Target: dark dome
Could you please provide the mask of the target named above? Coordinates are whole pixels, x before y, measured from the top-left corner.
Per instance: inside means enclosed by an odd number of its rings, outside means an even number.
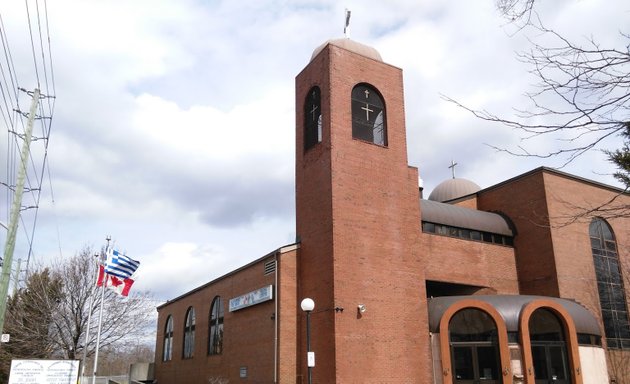
[[[348,38],[342,38],[338,39],[331,39],[327,41],[315,49],[312,54],[311,61],[329,44],[334,45],[341,48],[358,54],[372,59],[378,61],[382,62],[382,58],[377,50],[371,47],[357,42]]]
[[[428,198],[429,200],[441,202],[445,202],[475,193],[482,189],[475,183],[469,180],[460,178],[453,178],[440,183],[431,193]]]

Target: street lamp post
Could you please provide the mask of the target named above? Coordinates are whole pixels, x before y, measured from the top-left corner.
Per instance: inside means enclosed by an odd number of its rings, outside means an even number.
[[[310,337],[310,313],[313,311],[315,304],[313,300],[309,298],[302,299],[301,306],[302,310],[306,313],[306,331],[307,353],[308,381],[308,384],[312,384],[312,369],[315,364],[315,357],[314,352],[311,352]]]

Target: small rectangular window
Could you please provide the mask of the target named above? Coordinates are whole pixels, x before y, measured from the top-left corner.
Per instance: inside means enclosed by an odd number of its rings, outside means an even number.
[[[427,222],[423,222],[422,225],[423,231],[429,233],[435,233],[436,229],[435,228],[435,224]]]

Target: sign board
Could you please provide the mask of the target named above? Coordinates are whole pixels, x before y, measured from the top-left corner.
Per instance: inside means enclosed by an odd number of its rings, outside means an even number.
[[[274,299],[273,298],[273,285],[269,285],[256,290],[234,298],[230,299],[229,304],[229,311],[232,312],[267,301]]]
[[[307,366],[310,367],[315,367],[315,352],[307,352]]]
[[[79,360],[12,360],[10,374],[8,384],[76,384],[78,380],[79,364]]]
[[[10,340],[10,334],[2,334],[0,338],[0,342],[4,343],[8,343]]]

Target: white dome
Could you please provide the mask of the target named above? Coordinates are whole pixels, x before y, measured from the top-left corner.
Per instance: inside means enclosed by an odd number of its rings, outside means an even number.
[[[383,62],[379,52],[374,48],[357,42],[348,38],[341,38],[339,39],[331,39],[327,41],[315,49],[312,54],[311,61],[329,44],[334,45],[341,48],[358,54],[369,58],[378,61]]]
[[[428,198],[429,200],[441,202],[445,202],[475,193],[482,189],[475,183],[469,180],[460,178],[453,178],[440,183],[431,193]]]

